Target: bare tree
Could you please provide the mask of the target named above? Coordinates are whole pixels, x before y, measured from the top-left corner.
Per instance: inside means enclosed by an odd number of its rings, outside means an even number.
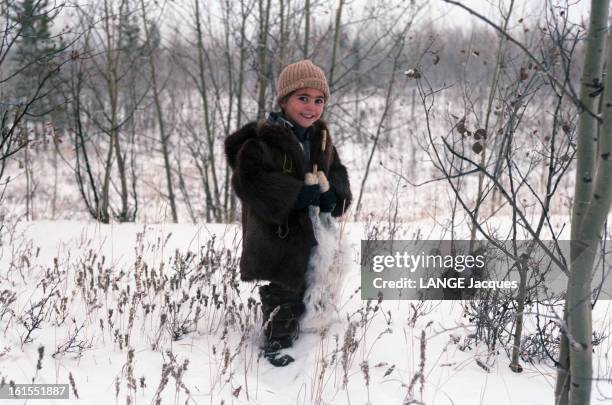
[[[194,14],[197,39],[197,69],[198,75],[196,80],[197,86],[202,103],[204,118],[205,152],[192,153],[196,158],[198,169],[200,172],[204,187],[206,196],[207,208],[207,219],[211,212],[216,221],[221,219],[218,211],[220,204],[219,180],[217,174],[215,154],[215,147],[216,133],[212,125],[211,117],[214,113],[209,105],[208,96],[209,91],[206,77],[207,73],[212,66],[205,64],[205,56],[207,52],[204,46],[204,33],[202,28],[201,13],[199,5],[199,1],[195,1],[195,10]],[[231,109],[231,99],[229,105]]]
[[[612,121],[605,112],[612,104],[612,97],[602,84],[602,64],[606,40],[606,25],[609,9],[609,1],[592,1],[586,52],[584,60],[579,99],[575,97],[571,86],[558,86],[560,90],[569,95],[579,108],[579,121],[576,146],[576,157],[577,163],[574,206],[572,213],[571,249],[566,302],[555,399],[557,404],[590,404],[592,380],[592,323],[591,284],[593,276],[592,270],[603,227],[610,209],[612,198],[612,190],[606,177],[610,169],[609,153],[612,148]],[[556,87],[561,82],[522,44],[484,17],[455,1],[444,0],[467,10],[499,31],[515,44],[532,60],[539,66]],[[608,67],[606,83],[611,85],[612,47],[608,46]],[[603,89],[604,100],[601,104],[598,99]],[[604,110],[599,112],[600,104]],[[537,236],[530,230],[531,236]]]
[[[364,176],[362,180],[359,194],[355,208],[355,218],[358,218],[360,211],[362,198],[372,162],[377,146],[383,130],[385,121],[387,117],[390,107],[393,102],[393,91],[395,87],[395,81],[397,72],[399,68],[399,58],[402,53],[404,46],[404,35],[408,27],[398,35],[397,52],[393,60],[391,75],[385,96],[384,107],[378,123],[375,136],[371,148],[365,170]]]
[[[133,21],[129,21],[133,13],[128,2],[121,2],[117,5],[113,0],[105,0],[101,6],[88,8],[77,7],[81,24],[86,30],[81,46],[81,50],[74,50],[75,54],[83,56],[84,62],[73,69],[76,77],[68,78],[72,108],[70,114],[74,123],[76,158],[75,172],[81,195],[92,217],[107,224],[113,216],[120,221],[134,221],[136,213],[135,172],[131,170],[126,161],[125,140],[124,128],[130,123],[136,110],[144,95],[134,93],[134,88],[126,82],[133,77],[130,73],[138,64],[134,62],[141,56],[139,46],[126,39],[133,27]],[[113,188],[118,192],[121,201],[117,210],[111,200],[111,192]],[[104,137],[92,137],[89,128],[93,125]],[[118,188],[114,181],[113,171],[116,162],[117,168]],[[100,139],[107,139],[109,144],[105,148]],[[131,173],[133,187],[129,186],[128,177]],[[99,180],[98,172],[100,160],[102,173]],[[130,207],[130,197],[134,198],[134,205]],[[88,143],[92,145],[90,151],[86,151]]]
[[[303,58],[305,59],[309,58],[310,29],[311,9],[311,0],[305,0],[304,9],[304,20],[305,24],[304,28],[303,45]]]
[[[262,118],[266,109],[266,90],[270,81],[270,70],[268,52],[268,39],[270,27],[270,18],[271,4],[270,0],[258,0],[258,8],[259,26],[257,58],[258,88],[257,117]]]
[[[336,67],[336,63],[338,44],[339,37],[342,26],[341,22],[342,16],[342,11],[344,3],[344,0],[339,0],[335,18],[333,42],[332,47],[330,69],[328,75],[328,81],[333,83],[334,71]]]
[[[149,50],[148,59],[150,71],[151,82],[158,128],[163,159],[164,159],[164,168],[166,180],[167,193],[167,197],[170,207],[173,222],[178,222],[178,217],[175,198],[170,160],[169,143],[170,132],[167,130],[163,112],[163,108],[161,100],[161,86],[158,81],[155,57],[153,50],[153,41],[150,23],[147,19],[147,11],[144,0],[140,0],[140,4],[142,16],[142,21],[145,37],[145,48]]]
[[[556,402],[561,405],[589,404],[592,384],[592,317],[591,294],[592,271],[603,226],[609,213],[612,200],[612,188],[609,181],[609,174],[612,167],[612,117],[610,113],[612,105],[612,30],[606,26],[609,12],[609,1],[594,1],[591,4],[586,53],[584,61],[581,82],[580,97],[584,110],[580,113],[577,138],[577,162],[571,235],[571,267],[565,311],[566,330],[562,336],[557,383],[555,391]],[[603,74],[602,67],[607,40],[607,61],[606,79],[603,92],[603,107],[599,112],[599,97],[601,92],[596,91],[601,87]]]
[[[493,111],[493,103],[497,90],[499,79],[500,70],[504,62],[504,45],[507,40],[505,36],[500,36],[496,58],[496,62],[494,67],[486,110],[484,128],[485,134],[490,134],[490,129],[489,127],[491,115]],[[479,219],[479,211],[484,199],[483,192],[484,175],[481,171],[478,178],[478,187],[474,212],[471,228],[470,243],[473,245],[476,236],[477,228],[476,223]],[[507,32],[510,19],[514,5],[514,0],[511,0],[507,10],[499,9],[503,19],[502,28],[503,32]],[[481,166],[485,164],[488,154],[487,144],[488,146],[488,138],[485,137],[481,140],[482,150],[480,161]]]

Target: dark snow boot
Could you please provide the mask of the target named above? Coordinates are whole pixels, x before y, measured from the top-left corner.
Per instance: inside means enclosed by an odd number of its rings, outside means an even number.
[[[299,320],[305,310],[305,306],[302,300],[303,296],[303,292],[297,292],[288,290],[277,284],[272,283],[268,285],[260,287],[260,295],[262,304],[262,308],[264,327],[263,333],[265,341],[262,348],[263,354],[273,365],[278,367],[287,365],[295,360],[290,356],[281,354],[279,350],[291,347],[299,334]]]
[[[283,342],[283,348],[290,347],[293,341],[297,339],[299,332],[299,320],[305,311],[305,306],[303,302],[303,292],[296,292],[284,289],[283,287],[276,284],[269,285],[260,287],[260,294],[262,305],[262,311],[264,327],[264,335],[268,341],[273,341],[277,340]]]
[[[283,354],[279,351],[283,348],[281,343],[277,341],[266,342],[263,348],[263,355],[273,366],[278,367],[282,367],[286,366],[294,361],[293,357],[287,354]]]

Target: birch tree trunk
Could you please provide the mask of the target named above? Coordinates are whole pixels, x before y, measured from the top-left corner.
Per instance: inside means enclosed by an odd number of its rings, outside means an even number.
[[[333,86],[334,74],[337,56],[338,41],[341,28],[342,10],[343,8],[344,0],[339,0],[338,7],[336,11],[335,22],[335,28],[334,33],[330,69],[328,77],[328,82],[331,88]]]
[[[234,86],[235,81],[234,76],[234,65],[230,40],[232,28],[230,25],[230,14],[234,11],[231,7],[231,2],[227,1],[225,5],[225,12],[227,13],[224,19],[224,39],[225,47],[224,54],[226,61],[226,68],[228,72],[228,112],[226,116],[225,128],[225,133],[230,134],[233,117],[233,111],[234,97],[236,93]],[[231,180],[231,172],[229,167],[226,163],[224,174],[223,203],[223,220],[227,221],[233,215],[228,212],[229,208],[229,202],[230,196],[234,193],[231,193],[229,187]]]
[[[310,0],[306,0],[304,7],[304,13],[305,25],[304,34],[303,55],[303,59],[307,59],[309,54],[309,50],[310,28],[310,11],[311,9]]]
[[[113,35],[111,23],[112,6],[105,0],[104,5],[104,26],[106,45],[105,49],[106,63],[106,68],[104,74],[107,92],[111,109],[110,114],[109,146],[105,163],[105,170],[101,196],[101,202],[97,216],[98,221],[105,223],[110,222],[110,182],[112,169],[113,153],[115,142],[114,136],[118,136],[116,110],[117,91],[116,80],[116,69],[117,65],[114,53],[114,48]]]
[[[593,93],[595,87],[601,82],[603,57],[606,41],[606,27],[609,11],[609,0],[600,1],[592,0],[586,51],[581,82],[580,99],[584,107],[579,120],[577,146],[577,165],[571,235],[571,261],[565,311],[566,329],[562,336],[555,394],[555,403],[561,405],[589,405],[592,382],[592,321],[591,290],[592,272],[597,246],[600,241],[602,228],[609,212],[612,194],[608,176],[612,168],[612,47],[608,45],[607,58],[607,71],[604,95],[603,111],[598,115],[604,119],[598,142],[597,132],[599,123],[594,116],[598,111],[599,100]],[[612,40],[608,31],[608,44]]]
[[[280,0],[279,5],[280,9],[279,14],[280,14],[279,31],[279,38],[277,64],[277,78],[280,72],[285,65],[286,52],[288,45],[288,31],[289,13],[285,8],[289,9],[288,5],[286,4],[284,0]]]
[[[257,118],[263,118],[265,110],[266,92],[269,76],[269,65],[267,55],[267,40],[269,32],[269,21],[271,4],[270,0],[259,0],[259,16],[260,20],[258,46],[258,107]]]
[[[110,142],[109,149],[113,149],[117,160],[117,165],[120,182],[121,212],[117,216],[120,222],[128,221],[128,190],[124,157],[121,150],[119,116],[119,83],[120,81],[118,69],[120,56],[116,49],[122,41],[122,36],[123,30],[119,27],[114,27],[111,23],[115,11],[109,1],[105,1],[104,5],[105,9],[105,26],[107,59],[105,77],[110,106],[109,129]],[[111,176],[112,152],[109,151],[107,162],[107,168],[108,174],[105,178],[104,192],[105,210],[108,211],[109,207],[109,184]],[[118,11],[120,16],[123,12],[124,4],[122,4]]]

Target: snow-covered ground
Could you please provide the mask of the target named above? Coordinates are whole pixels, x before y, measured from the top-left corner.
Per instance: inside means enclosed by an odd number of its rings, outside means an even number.
[[[468,221],[447,181],[430,181],[442,177],[427,151],[431,151],[424,125],[399,107],[385,125],[369,169],[367,182],[362,183],[383,101],[375,97],[364,111],[362,141],[355,140],[356,125],[350,117],[330,116],[331,131],[344,164],[348,167],[355,201],[363,187],[360,215],[348,211],[343,234],[346,279],[338,286],[340,297],[330,328],[320,333],[305,332],[288,352],[297,360],[285,368],[275,368],[259,355],[261,316],[257,285],[238,281],[241,233],[239,224],[168,224],[170,214],[164,193],[165,179],[161,155],[152,148],[137,144],[138,212],[136,223],[102,225],[90,221],[74,179],[74,149],[67,141],[54,148],[37,148],[28,164],[32,175],[27,177],[22,157],[9,161],[6,174],[12,179],[0,207],[0,287],[0,383],[71,383],[71,397],[88,404],[180,403],[199,404],[483,404],[508,405],[552,404],[556,373],[551,360],[521,362],[524,372],[516,374],[508,368],[508,341],[498,344],[494,353],[474,342],[472,320],[464,315],[463,302],[367,301],[360,300],[360,240],[365,239],[460,239],[469,237]],[[598,343],[595,347],[593,403],[604,403],[612,398],[611,319],[608,302],[598,302],[594,315]],[[548,212],[550,226],[544,226],[544,239],[554,233],[561,239],[569,237],[573,174],[571,170],[562,180]],[[530,117],[523,117],[525,130],[515,152],[517,164],[532,164],[529,151],[546,151],[542,127],[551,125],[536,105]],[[193,222],[204,220],[207,202],[192,158],[177,152],[186,140],[176,136],[176,158],[181,164],[193,210]],[[490,197],[480,209],[484,230],[504,241],[512,224],[510,207],[503,199]],[[518,198],[530,224],[537,223],[540,207],[536,198],[545,194],[546,162],[539,162],[528,175],[534,194],[523,188]],[[441,97],[431,124],[435,143],[451,132],[464,107]],[[461,194],[472,208],[476,197],[477,174],[461,180]],[[179,222],[190,220],[185,195],[178,195]],[[535,336],[534,320],[528,317],[524,336]],[[216,161],[224,164],[221,138],[215,149]],[[23,220],[28,188],[32,194],[27,221]],[[111,191],[113,207],[118,204],[116,191]],[[468,120],[466,124],[474,131],[478,123]],[[398,104],[408,106],[409,100],[400,97]],[[529,236],[519,227],[519,239]],[[344,117],[345,130],[337,122]],[[468,157],[477,157],[467,148]],[[430,182],[418,187],[410,184]]]
[[[18,224],[12,240],[5,233],[0,250],[0,292],[0,378],[8,383],[68,383],[72,377],[71,401],[77,395],[83,404],[131,403],[196,404],[471,404],[552,405],[555,371],[550,362],[523,363],[523,373],[512,373],[506,353],[489,354],[485,347],[468,344],[472,330],[459,302],[362,301],[359,294],[360,278],[359,253],[360,241],[377,228],[376,224],[346,223],[344,230],[347,275],[342,285],[338,311],[328,330],[323,333],[303,333],[289,353],[297,360],[285,368],[275,368],[259,355],[261,315],[259,309],[256,285],[237,281],[240,229],[235,225],[101,224],[71,221],[37,221]],[[595,328],[607,337],[596,347],[594,368],[600,381],[594,383],[593,403],[609,403],[612,394],[610,353],[611,309],[605,301],[595,307]],[[414,234],[440,236],[429,219],[404,225],[394,238],[411,238]],[[69,403],[65,400],[40,400],[35,403]]]

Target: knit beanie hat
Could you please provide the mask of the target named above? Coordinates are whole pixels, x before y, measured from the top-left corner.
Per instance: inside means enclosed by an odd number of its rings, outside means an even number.
[[[306,59],[289,65],[284,68],[280,74],[277,83],[277,92],[276,99],[279,104],[281,99],[296,90],[303,88],[313,88],[321,91],[324,95],[325,101],[329,99],[330,93],[327,81],[323,70],[314,64],[310,60]]]

